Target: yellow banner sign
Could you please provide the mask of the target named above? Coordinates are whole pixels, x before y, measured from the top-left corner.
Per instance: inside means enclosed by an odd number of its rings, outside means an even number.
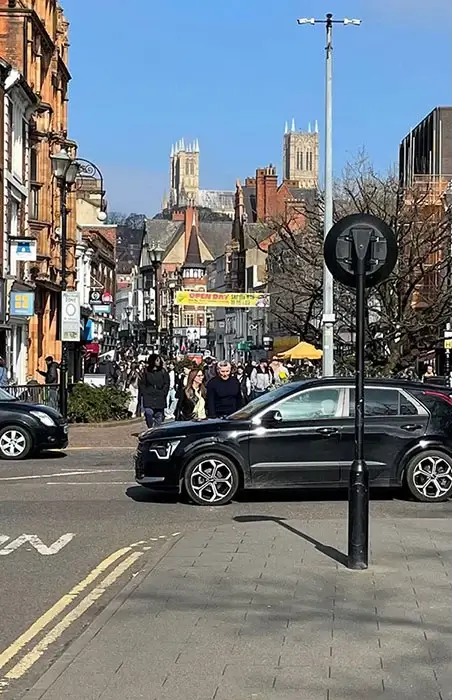
[[[200,292],[184,290],[176,292],[176,304],[182,306],[228,307],[243,308],[268,308],[270,305],[270,298],[268,294],[248,293],[230,293]]]

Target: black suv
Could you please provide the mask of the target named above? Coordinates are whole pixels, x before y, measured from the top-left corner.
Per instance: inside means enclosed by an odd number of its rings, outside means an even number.
[[[229,502],[240,488],[294,488],[345,487],[348,483],[350,466],[354,456],[354,379],[329,378],[287,384],[258,398],[225,420],[171,423],[141,433],[135,459],[135,474],[137,483],[152,489],[176,489],[187,494],[198,505],[221,505]],[[417,501],[444,502],[452,493],[452,390],[409,381],[367,380],[365,390],[365,457],[369,470],[371,486],[406,486]]]

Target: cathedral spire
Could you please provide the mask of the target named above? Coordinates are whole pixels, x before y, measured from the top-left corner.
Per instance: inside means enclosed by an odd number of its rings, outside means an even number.
[[[318,121],[319,120],[315,120],[315,133],[318,133],[319,132]]]
[[[289,130],[288,127],[288,123],[286,120],[285,125],[285,129],[284,133],[287,134]]]
[[[174,145],[172,145],[171,148],[171,158],[174,157],[175,152]]]
[[[181,150],[184,151],[185,151],[185,145],[184,138],[182,138],[181,141]]]
[[[295,130],[295,120],[296,119],[292,118],[291,129],[292,132],[295,132],[296,128]]]
[[[199,143],[197,138],[195,141],[195,147],[194,151],[197,153],[199,153]]]
[[[309,122],[308,127],[308,132],[310,135],[311,131],[311,122]]]

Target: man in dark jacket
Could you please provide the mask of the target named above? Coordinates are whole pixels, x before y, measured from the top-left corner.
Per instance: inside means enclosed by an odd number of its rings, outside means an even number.
[[[37,369],[38,373],[45,378],[45,384],[49,385],[53,385],[58,384],[58,373],[59,367],[58,363],[54,360],[52,356],[46,356],[45,361],[48,368],[44,371]]]
[[[243,402],[240,384],[236,377],[231,376],[231,364],[226,361],[222,361],[217,364],[218,376],[210,380],[207,386],[207,412],[208,418],[222,418],[230,415],[242,407]]]
[[[142,401],[146,423],[148,428],[156,427],[162,424],[164,419],[164,412],[167,405],[167,400],[170,384],[169,376],[163,365],[161,357],[157,355],[150,355],[147,367],[139,382],[139,389]]]

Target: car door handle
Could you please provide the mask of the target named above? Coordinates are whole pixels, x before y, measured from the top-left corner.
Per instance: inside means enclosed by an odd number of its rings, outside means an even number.
[[[338,433],[338,431],[336,428],[328,427],[324,427],[322,428],[318,428],[316,432],[327,437]]]
[[[410,431],[414,431],[422,429],[423,426],[419,424],[408,424],[401,426],[403,430]]]

